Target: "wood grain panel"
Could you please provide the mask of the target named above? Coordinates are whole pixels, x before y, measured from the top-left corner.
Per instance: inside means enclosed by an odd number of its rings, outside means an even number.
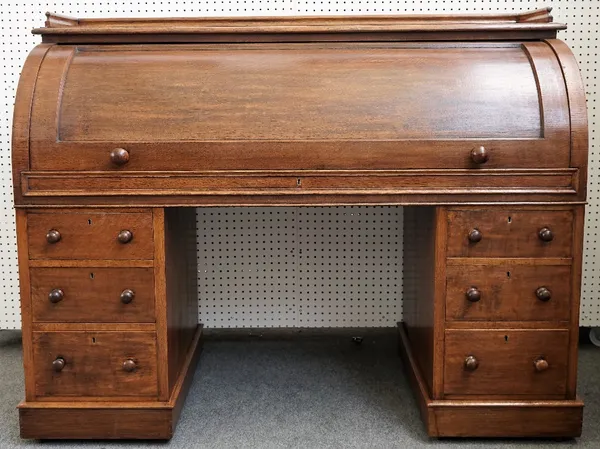
[[[34,362],[34,372],[37,397],[69,397],[73,398],[94,397],[119,397],[123,398],[144,396],[157,397],[156,348],[156,337],[154,332],[78,332],[33,332]],[[65,360],[64,370],[58,372],[53,370],[53,361],[60,356]],[[123,368],[123,362],[130,358],[136,362],[136,369],[132,372],[126,372]]]
[[[429,394],[433,396],[434,362],[434,350],[435,314],[440,312],[435,310],[435,247],[436,243],[435,222],[435,207],[413,207],[404,209],[403,254],[403,316],[404,330],[411,345],[414,349],[413,355],[422,375]]]
[[[90,409],[48,408],[50,409],[20,407],[19,413],[21,438],[34,439],[170,439],[173,433],[172,413],[167,409],[129,409],[124,406],[119,409],[108,409],[100,407]]]
[[[522,48],[529,58],[534,74],[537,83],[540,101],[543,106],[543,134],[546,138],[559,141],[569,140],[570,124],[569,109],[567,93],[565,86],[565,82],[558,61],[553,57],[548,54],[548,46],[543,42],[527,42],[522,44]]]
[[[574,228],[572,244],[573,246],[573,263],[571,289],[571,311],[570,332],[569,355],[569,370],[567,380],[567,391],[568,397],[572,399],[576,398],[577,392],[578,349],[579,337],[580,297],[581,296],[582,280],[584,243],[585,235],[585,206],[574,207]]]
[[[167,315],[168,305],[167,290],[165,236],[165,208],[153,208],[152,213],[153,218],[154,246],[155,253],[154,258],[155,300],[156,327],[157,335],[157,361],[158,383],[158,395],[160,400],[165,401],[170,397],[169,378],[169,348]]]
[[[33,318],[35,322],[69,322],[126,323],[141,322],[151,323],[155,322],[154,305],[154,284],[152,268],[109,268],[87,267],[85,268],[31,268],[31,291],[33,310]],[[53,289],[60,289],[65,296],[57,304],[50,301],[48,295]],[[133,290],[135,296],[130,303],[122,303],[120,296],[125,289]]]
[[[476,404],[466,402],[463,406],[456,404],[446,407],[442,404],[438,407],[433,407],[433,422],[431,426],[431,436],[448,437],[484,437],[557,438],[571,438],[578,437],[582,434],[583,411],[583,404],[580,400],[567,402],[545,403],[541,401],[529,404],[523,403],[488,404],[484,402]]]
[[[541,138],[541,120],[536,83],[526,56],[519,48],[471,48],[397,49],[371,48],[366,51],[288,46],[277,50],[258,48],[214,51],[186,50],[107,51],[79,50],[70,66],[60,104],[59,141],[157,141],[192,140],[360,140],[461,138]]]
[[[571,169],[505,170],[466,170],[386,171],[382,170],[360,171],[328,171],[316,172],[282,170],[278,172],[259,171],[258,173],[233,171],[199,173],[187,172],[104,172],[27,172],[23,174],[23,196],[89,196],[151,195],[246,194],[279,194],[283,195],[304,194],[308,191],[312,194],[391,193],[433,193],[442,191],[453,194],[468,193],[476,194],[511,193],[522,196],[533,192],[550,193],[576,194],[578,172]]]
[[[537,265],[528,265],[512,264],[510,260],[501,265],[452,265],[447,267],[446,308],[446,320],[455,320],[508,321],[512,320],[547,321],[561,321],[566,322],[570,319],[571,297],[571,266]],[[546,302],[537,298],[536,290],[541,287],[546,287],[551,293],[551,299]],[[474,287],[480,292],[481,299],[476,302],[469,301],[466,296],[466,291]]]
[[[169,383],[169,392],[173,389],[181,371],[185,366],[186,359],[196,331],[198,327],[198,310],[196,224],[196,210],[188,208],[165,208],[165,262],[167,309],[167,329],[169,357],[168,361]]]
[[[491,209],[453,210],[448,213],[448,257],[571,257],[572,251],[573,211],[567,211]],[[555,238],[550,242],[544,242],[539,238],[538,231],[545,227],[551,229]],[[482,240],[476,243],[471,243],[468,238],[469,232],[474,229],[478,229],[482,234]]]
[[[33,49],[28,56],[21,70],[19,81],[15,97],[13,116],[13,123],[11,142],[11,162],[13,174],[13,187],[15,202],[20,203],[21,197],[19,173],[30,168],[29,154],[30,134],[30,124],[35,87],[37,83],[38,72],[46,54],[52,45],[46,44],[40,44]]]
[[[29,255],[31,259],[153,259],[153,251],[152,217],[150,212],[142,213],[128,213],[100,212],[81,210],[79,211],[56,211],[52,213],[40,213],[32,212],[28,216]],[[116,239],[122,230],[130,230],[133,234],[133,239],[128,243],[121,243]],[[60,241],[52,244],[47,242],[46,235],[51,230],[58,230],[61,236]]]
[[[34,368],[32,326],[33,318],[30,283],[30,276],[28,252],[28,235],[27,231],[28,215],[25,210],[16,210],[15,216],[17,239],[17,250],[19,274],[19,283],[20,301],[23,354],[23,362],[25,377],[24,381],[25,385],[25,396],[26,400],[34,400],[35,396],[35,379],[33,375]]]
[[[512,329],[494,330],[461,330],[454,329],[445,331],[444,394],[492,396],[497,395],[531,395],[565,397],[570,333],[566,330],[516,330]],[[538,372],[534,366],[534,361],[541,357],[546,358],[549,367],[546,371]],[[473,372],[465,369],[465,359],[469,356],[475,357],[479,365]]]
[[[579,192],[580,199],[585,200],[587,191],[586,192],[589,143],[588,122],[587,107],[584,82],[575,57],[567,45],[563,41],[555,39],[549,39],[545,41],[553,50],[561,68],[564,79],[568,97],[570,117],[571,143],[571,156],[569,166],[576,167],[581,171]]]

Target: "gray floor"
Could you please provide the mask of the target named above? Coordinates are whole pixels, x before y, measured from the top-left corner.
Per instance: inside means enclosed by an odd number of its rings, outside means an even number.
[[[19,440],[16,406],[23,396],[20,337],[18,332],[1,331],[0,339],[0,449],[28,447],[59,448],[123,448],[148,447],[193,448],[396,448],[441,447],[493,448],[500,447],[600,448],[600,349],[587,345],[580,349],[579,393],[586,403],[583,436],[577,440],[553,441],[525,440],[428,440],[419,419],[417,408],[401,370],[394,334],[368,333],[362,345],[354,345],[348,337],[315,337],[296,340],[207,341],[175,437],[169,442],[47,442]]]

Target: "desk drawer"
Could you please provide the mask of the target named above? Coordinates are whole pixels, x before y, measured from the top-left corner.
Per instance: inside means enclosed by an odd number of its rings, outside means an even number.
[[[36,397],[137,397],[144,396],[153,397],[157,396],[156,338],[154,332],[93,332],[65,331],[61,332],[33,332],[33,338]]]
[[[571,210],[556,210],[552,211],[536,210],[491,210],[449,210],[448,215],[448,231],[447,256],[455,257],[572,257],[573,215]]]
[[[496,265],[448,265],[447,270],[446,303],[446,319],[450,320],[515,321],[521,320],[544,321],[568,321],[570,316],[571,270],[570,265],[526,265],[508,262]]]
[[[445,330],[444,394],[449,395],[532,395],[558,397],[564,397],[566,390],[569,334],[568,330],[454,330]]]
[[[30,277],[33,321],[41,322],[155,322],[154,299],[154,283],[153,268],[62,268],[30,268]]]
[[[71,212],[56,211],[43,213],[29,212],[28,220],[29,255],[31,259],[153,259],[153,236],[152,215],[150,211],[137,213],[113,213],[81,211]]]

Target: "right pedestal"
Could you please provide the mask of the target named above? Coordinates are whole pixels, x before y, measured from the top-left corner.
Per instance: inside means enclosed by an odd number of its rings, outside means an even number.
[[[404,322],[399,325],[401,350],[430,436],[444,437],[575,437],[581,434],[583,404],[576,396],[576,379],[579,305],[582,254],[583,206],[420,207],[406,207],[405,212],[404,239]]]

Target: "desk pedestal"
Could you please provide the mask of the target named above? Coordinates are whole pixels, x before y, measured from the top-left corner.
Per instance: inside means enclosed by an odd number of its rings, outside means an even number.
[[[558,206],[546,207],[504,206],[500,207],[418,207],[405,209],[404,238],[404,284],[403,323],[399,324],[401,353],[429,434],[438,437],[573,437],[581,434],[583,403],[576,397],[576,377],[583,218],[583,206]]]
[[[404,239],[404,322],[399,326],[402,352],[430,436],[541,437],[568,437],[580,435],[583,403],[576,396],[578,320],[582,251],[583,206],[422,206],[405,208]],[[18,209],[17,218],[23,316],[23,341],[27,399],[20,405],[21,435],[26,438],[104,438],[166,439],[171,438],[200,353],[202,328],[197,325],[196,211],[192,208],[139,208],[91,209]]]

